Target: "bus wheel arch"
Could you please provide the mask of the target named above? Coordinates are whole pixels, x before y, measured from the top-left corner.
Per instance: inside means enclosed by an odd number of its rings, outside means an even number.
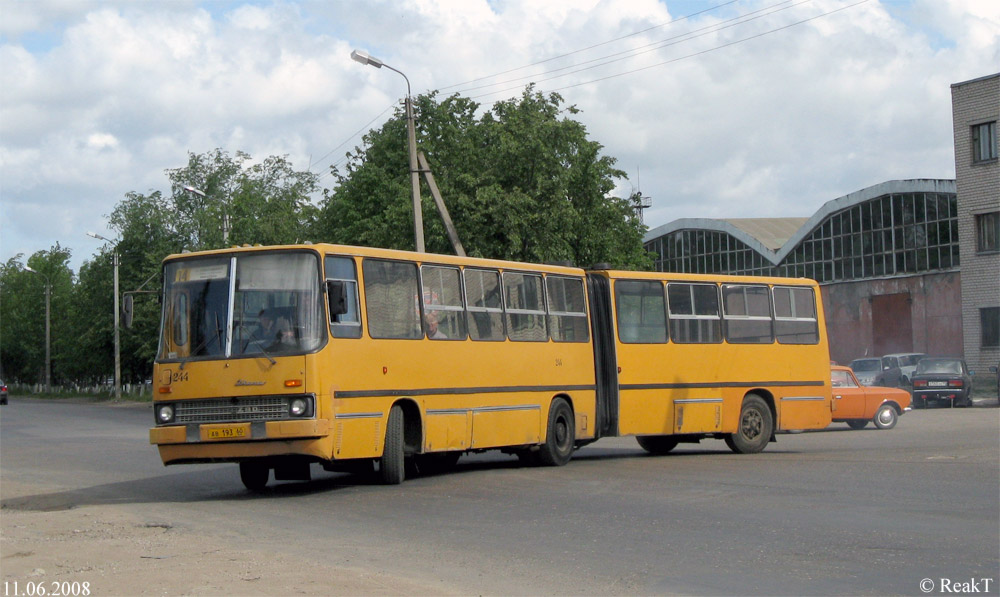
[[[773,437],[775,426],[775,413],[773,405],[773,398],[770,404],[761,392],[749,392],[744,398],[741,407],[736,432],[725,436],[725,442],[733,452],[742,454],[755,453],[761,452]]]
[[[538,459],[541,464],[551,466],[561,466],[565,464],[571,459],[575,446],[575,435],[576,427],[575,414],[568,397],[564,395],[558,395],[551,401],[548,414],[545,439],[539,446]]]
[[[404,427],[403,434],[405,454],[408,456],[422,452],[424,437],[422,418],[419,406],[411,399],[400,399],[393,406],[398,406],[402,409],[404,417]]]

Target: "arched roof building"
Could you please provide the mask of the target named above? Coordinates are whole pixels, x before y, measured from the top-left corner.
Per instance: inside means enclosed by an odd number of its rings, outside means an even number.
[[[813,278],[822,284],[833,358],[843,363],[857,357],[907,351],[960,354],[962,350],[959,232],[956,187],[954,180],[917,179],[888,181],[826,202],[810,218],[680,219],[648,231],[643,242],[655,256],[656,270],[667,271]],[[934,337],[934,351],[927,343]]]

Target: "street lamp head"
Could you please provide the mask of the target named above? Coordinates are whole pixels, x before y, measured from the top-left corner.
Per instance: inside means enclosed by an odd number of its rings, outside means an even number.
[[[376,68],[381,68],[384,63],[380,60],[371,56],[367,53],[359,50],[353,50],[350,57],[355,61],[365,65],[370,65]]]
[[[40,272],[38,272],[29,266],[25,265],[24,269],[27,271],[38,274]]]
[[[107,242],[114,242],[98,234],[91,232],[87,231],[86,235],[96,239],[101,240]]]
[[[193,193],[198,195],[202,197],[206,197],[206,193],[192,186],[186,185],[182,187],[185,191]]]

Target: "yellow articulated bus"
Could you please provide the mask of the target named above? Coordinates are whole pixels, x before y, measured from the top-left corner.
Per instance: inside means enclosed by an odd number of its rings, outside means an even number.
[[[722,438],[737,453],[761,452],[777,430],[823,428],[832,421],[828,343],[816,283],[808,280],[629,272],[532,264],[337,245],[319,244],[239,248],[169,256],[165,260],[161,339],[155,364],[152,444],[157,445],[164,463],[237,462],[246,488],[262,489],[270,480],[308,480],[313,462],[330,471],[373,472],[386,484],[400,484],[408,474],[448,469],[464,453],[499,449],[531,463],[565,465],[576,448],[607,436],[634,435],[649,453],[666,453],[680,443]]]

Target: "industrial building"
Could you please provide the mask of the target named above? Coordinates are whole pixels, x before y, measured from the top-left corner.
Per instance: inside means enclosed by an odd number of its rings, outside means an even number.
[[[665,271],[806,277],[820,281],[826,313],[832,359],[843,363],[862,356],[875,356],[895,352],[924,352],[936,354],[959,354],[962,350],[962,328],[958,209],[954,180],[916,180],[888,181],[827,202],[811,218],[723,219],[681,219],[648,231],[644,246],[655,254],[656,270]]]
[[[828,201],[809,218],[719,219],[680,219],[650,230],[644,238],[645,247],[654,254],[657,271],[808,277],[820,281],[830,340],[831,359],[844,363],[856,358],[898,352],[917,352],[945,356],[964,356],[972,369],[983,375],[1000,362],[1000,165],[998,161],[997,122],[1000,118],[1000,73],[952,85],[956,180],[922,179],[889,181]]]

